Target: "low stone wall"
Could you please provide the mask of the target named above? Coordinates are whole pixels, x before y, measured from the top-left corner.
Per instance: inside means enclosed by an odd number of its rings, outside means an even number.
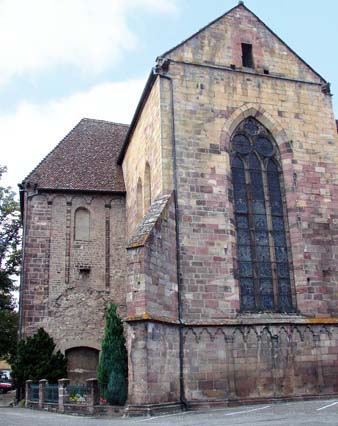
[[[72,396],[70,393],[71,386],[68,379],[59,379],[57,387],[57,399],[54,394],[55,402],[51,402],[47,397],[49,386],[48,381],[44,379],[39,381],[39,396],[33,395],[33,388],[34,386],[31,380],[26,381],[26,402],[25,404],[26,408],[41,410],[45,410],[62,413],[84,415],[118,416],[121,416],[124,412],[124,407],[119,407],[103,405],[100,405],[99,389],[97,379],[87,379],[85,387],[86,391],[84,396]]]

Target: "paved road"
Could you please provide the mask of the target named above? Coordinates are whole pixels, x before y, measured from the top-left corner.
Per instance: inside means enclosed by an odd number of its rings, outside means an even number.
[[[338,400],[326,400],[324,401],[313,401],[247,406],[233,408],[209,410],[204,412],[193,412],[163,416],[143,418],[111,418],[99,419],[65,415],[14,408],[0,408],[0,426],[7,426],[122,426],[233,426],[237,425],[256,426],[328,426],[338,426]]]

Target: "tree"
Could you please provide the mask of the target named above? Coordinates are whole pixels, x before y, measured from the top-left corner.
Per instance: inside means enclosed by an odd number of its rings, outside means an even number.
[[[125,344],[125,340],[123,332],[123,324],[117,313],[117,305],[111,304],[107,312],[106,319],[106,323],[99,366],[97,375],[103,397],[111,404],[123,405],[125,403],[127,396],[127,353]]]
[[[18,319],[18,315],[15,311],[15,304],[12,292],[16,289],[14,276],[18,275],[21,258],[21,253],[20,249],[21,241],[21,223],[18,203],[15,199],[15,194],[10,187],[6,187],[0,186],[0,358],[9,358],[15,353],[17,337]],[[0,166],[0,181],[3,174],[7,171],[6,167]]]
[[[20,391],[21,396],[27,379],[37,383],[41,379],[46,379],[51,383],[57,383],[58,379],[66,377],[67,373],[67,361],[63,354],[59,351],[54,354],[55,344],[53,339],[43,328],[39,328],[37,332],[33,336],[29,337],[25,340],[21,340],[18,344],[16,356],[12,358],[11,363],[12,369],[11,376],[15,385]]]

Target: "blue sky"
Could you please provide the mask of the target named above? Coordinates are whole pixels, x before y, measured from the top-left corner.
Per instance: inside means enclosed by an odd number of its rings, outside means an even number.
[[[237,4],[236,0],[32,0],[0,0],[0,44],[2,55],[0,66],[0,112],[1,164],[7,164],[9,171],[4,183],[15,187],[82,117],[96,118],[119,122],[130,122],[146,78],[157,56],[175,45]],[[338,2],[334,0],[246,0],[245,4],[322,76],[332,84],[332,92],[338,95]],[[333,103],[335,115],[338,119],[338,102],[334,96]]]

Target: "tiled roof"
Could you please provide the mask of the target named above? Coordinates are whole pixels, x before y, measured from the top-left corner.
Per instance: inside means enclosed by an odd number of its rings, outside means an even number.
[[[125,191],[123,176],[121,166],[117,165],[116,160],[128,130],[129,126],[106,121],[83,118],[68,134],[41,162],[27,177],[23,183],[37,184],[38,188],[47,189],[93,191]]]

